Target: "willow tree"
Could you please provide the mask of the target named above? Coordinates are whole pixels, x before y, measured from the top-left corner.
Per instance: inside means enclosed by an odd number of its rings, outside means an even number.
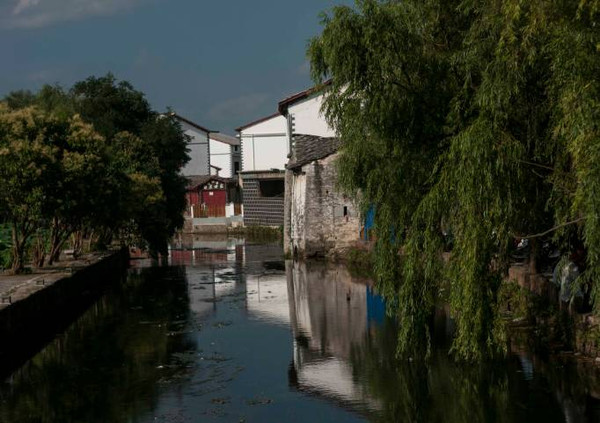
[[[341,6],[323,17],[323,33],[310,42],[309,52],[313,77],[318,84],[332,77],[332,84],[326,84],[325,116],[344,141],[339,164],[340,183],[347,192],[360,198],[364,209],[376,207],[375,273],[379,287],[400,320],[399,353],[416,354],[419,346],[427,345],[428,323],[439,289],[448,288],[450,303],[458,327],[453,349],[461,358],[474,359],[502,350],[502,328],[497,317],[497,291],[509,263],[508,250],[515,236],[537,239],[539,234],[552,234],[558,243],[579,235],[587,247],[586,277],[593,286],[594,298],[600,294],[600,221],[600,140],[598,136],[600,47],[599,1],[575,0],[546,1],[494,0],[423,0],[385,1],[363,0],[353,8]],[[442,258],[450,233],[453,243],[447,263]]]

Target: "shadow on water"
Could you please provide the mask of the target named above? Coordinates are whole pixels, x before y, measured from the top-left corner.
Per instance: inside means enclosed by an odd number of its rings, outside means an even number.
[[[99,284],[91,285],[83,292],[69,306],[54,310],[51,315],[44,318],[39,317],[27,325],[27,330],[23,330],[2,339],[0,346],[0,381],[5,379],[16,369],[25,363],[40,351],[59,334],[63,333],[71,324],[79,318],[97,301],[109,290],[123,282],[125,278],[124,274],[120,278],[116,277],[107,284]]]
[[[167,422],[186,421],[303,422],[307,421],[440,422],[600,422],[600,377],[596,367],[559,359],[539,357],[521,342],[512,342],[512,352],[506,360],[475,365],[458,365],[448,354],[453,325],[446,310],[439,309],[434,319],[432,360],[398,361],[395,356],[398,327],[385,316],[385,304],[366,280],[352,276],[344,267],[321,263],[284,261],[279,245],[248,245],[243,242],[215,237],[172,249],[169,266],[131,269],[125,282],[103,296],[62,333],[0,385],[0,422]]]
[[[0,390],[0,422],[111,422],[128,421],[150,409],[157,401],[160,385],[184,376],[189,364],[173,361],[172,353],[194,349],[194,344],[189,341],[184,330],[189,311],[184,267],[142,269],[131,273],[126,283],[102,298],[43,350],[6,380]]]

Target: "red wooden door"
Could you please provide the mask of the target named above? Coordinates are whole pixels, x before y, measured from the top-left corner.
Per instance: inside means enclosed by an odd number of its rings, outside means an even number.
[[[209,206],[226,206],[226,190],[207,190],[202,192],[202,202]]]

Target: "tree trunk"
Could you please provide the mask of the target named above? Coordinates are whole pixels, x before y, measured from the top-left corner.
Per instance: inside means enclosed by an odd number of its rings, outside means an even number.
[[[57,218],[53,218],[53,223],[51,228],[50,245],[50,252],[49,256],[48,265],[51,265],[56,262],[60,262],[60,254],[62,250],[64,243],[70,234],[66,231],[61,231],[60,226],[60,222]]]
[[[61,241],[57,239],[58,240],[53,240],[51,243],[51,247],[49,256],[48,265],[52,265],[53,263],[61,261],[60,260],[60,255],[64,241]]]
[[[18,274],[22,272],[24,268],[24,249],[25,239],[20,239],[17,226],[13,223],[12,232],[12,255],[11,272],[14,274]]]
[[[83,232],[82,230],[78,230],[72,234],[72,238],[73,256],[75,258],[77,258],[81,256],[83,248]]]
[[[39,268],[44,267],[45,255],[45,249],[44,240],[42,236],[38,234],[36,237],[35,244],[33,250],[33,263],[34,267]]]

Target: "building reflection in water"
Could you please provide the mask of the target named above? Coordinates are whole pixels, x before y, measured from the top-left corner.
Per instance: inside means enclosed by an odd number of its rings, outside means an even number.
[[[244,277],[241,272],[244,260],[244,239],[230,238],[225,235],[184,235],[175,241],[171,247],[169,261],[172,266],[180,265],[185,266],[186,277],[188,282],[188,295],[190,299],[190,310],[198,321],[202,321],[216,311],[218,302],[226,296],[233,295],[243,288]]]
[[[249,245],[237,240],[209,240],[212,250],[196,238],[191,244],[196,250],[172,250],[172,263],[185,264],[191,312],[200,322],[221,307],[231,307],[230,298],[235,297],[240,309],[250,320],[261,324],[291,327],[293,352],[288,374],[289,385],[294,390],[320,398],[371,419],[387,421],[433,421],[456,422],[478,421],[585,422],[599,421],[600,410],[597,397],[598,371],[585,371],[585,367],[556,363],[531,353],[527,345],[520,349],[514,341],[511,346],[511,355],[504,361],[467,366],[455,362],[448,354],[455,328],[447,306],[437,309],[431,323],[432,355],[430,362],[404,362],[396,360],[397,325],[386,318],[384,302],[370,287],[369,282],[352,276],[345,267],[317,262],[283,262],[279,245]]]
[[[289,385],[299,391],[322,398],[374,420],[391,421],[421,421],[460,422],[483,421],[506,422],[524,421],[535,422],[598,422],[600,415],[597,388],[600,384],[598,369],[572,364],[557,364],[512,346],[510,357],[502,361],[472,365],[457,363],[448,353],[452,340],[454,325],[447,307],[437,309],[430,327],[433,345],[431,361],[396,361],[397,325],[385,317],[384,303],[364,280],[357,280],[343,267],[308,262],[300,263],[288,261],[286,267],[290,321],[293,334],[293,358],[289,371]]]
[[[368,386],[354,376],[351,359],[356,347],[364,343],[369,330],[373,328],[371,321],[380,321],[383,317],[383,302],[375,296],[365,283],[352,277],[344,267],[317,263],[293,262],[285,263],[288,282],[290,320],[294,338],[294,355],[290,370],[290,384],[296,389],[350,406],[358,410],[379,410],[382,404],[369,393]]]

